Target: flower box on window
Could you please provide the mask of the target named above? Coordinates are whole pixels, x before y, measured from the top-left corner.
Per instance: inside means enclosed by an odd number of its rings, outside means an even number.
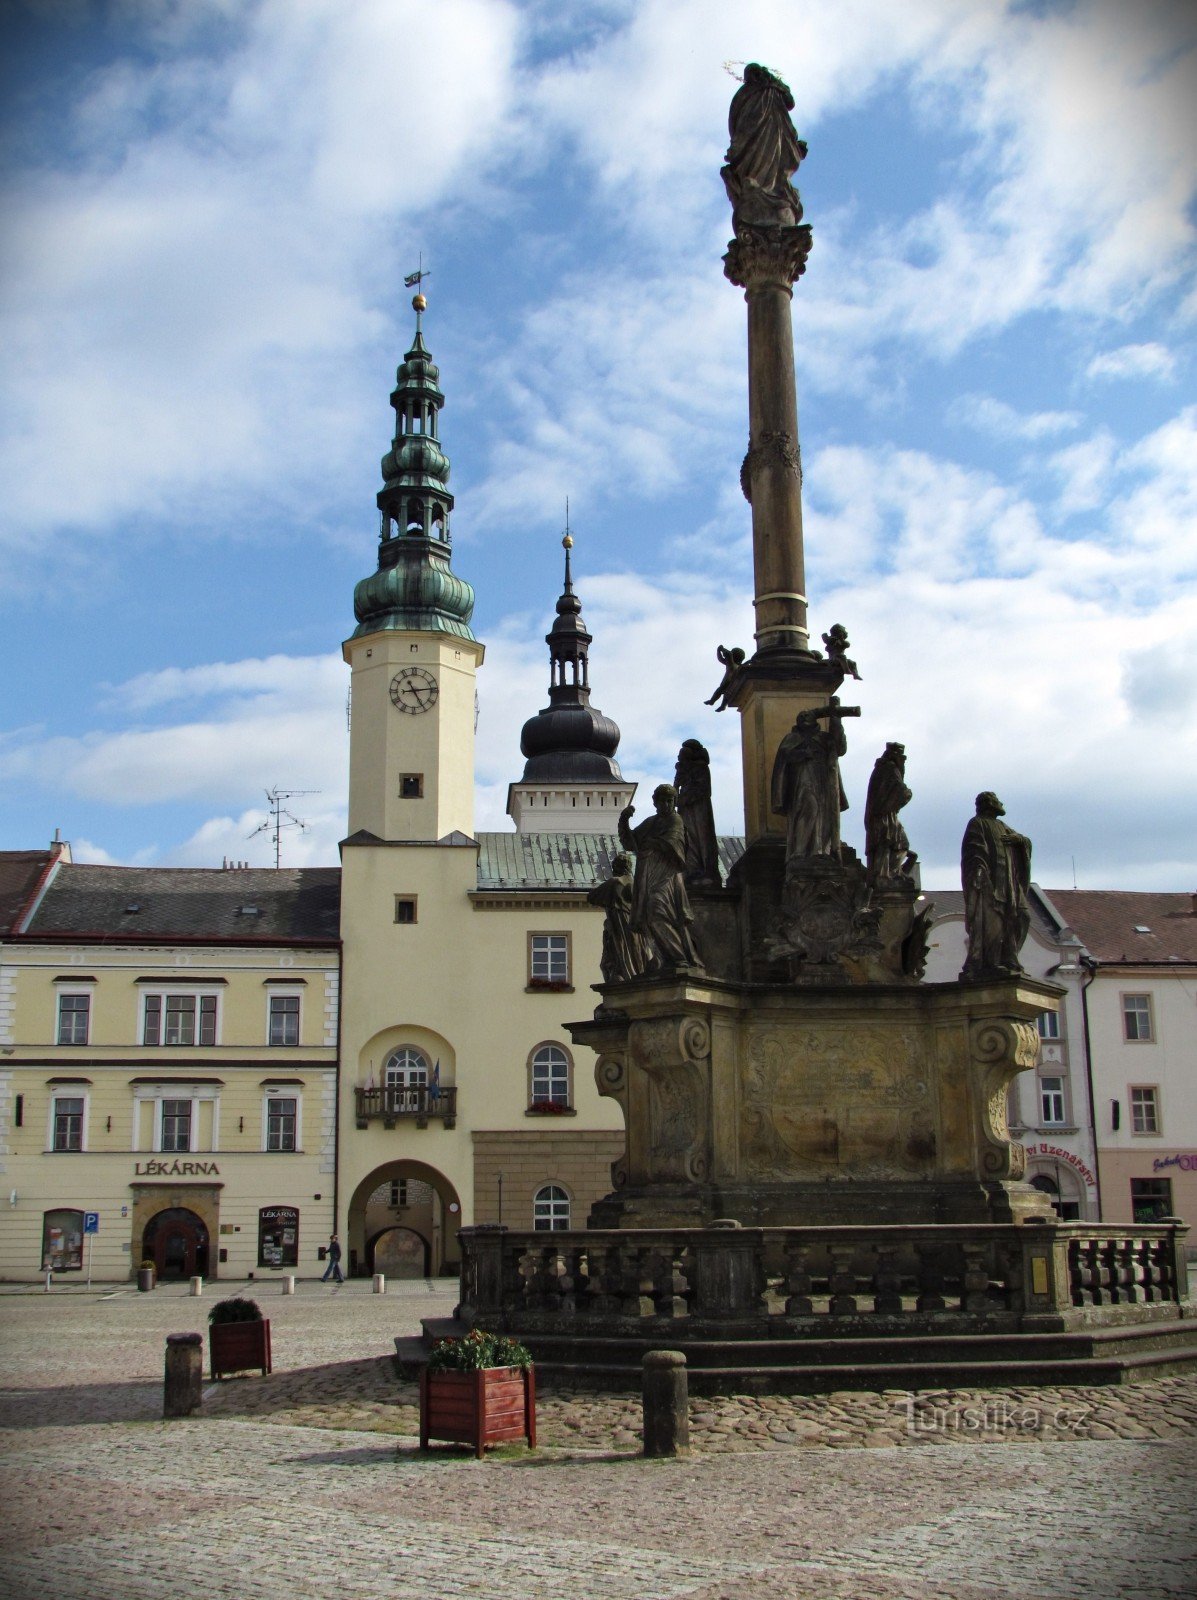
[[[573,1108],[565,1101],[541,1099],[534,1099],[527,1108],[531,1114],[544,1115],[570,1115]]]

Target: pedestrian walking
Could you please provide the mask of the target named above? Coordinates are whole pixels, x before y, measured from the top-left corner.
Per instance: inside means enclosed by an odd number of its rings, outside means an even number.
[[[328,1264],[321,1280],[326,1282],[331,1276],[338,1285],[344,1281],[340,1265],[342,1251],[338,1236],[334,1233],[330,1237],[327,1249],[327,1256]]]

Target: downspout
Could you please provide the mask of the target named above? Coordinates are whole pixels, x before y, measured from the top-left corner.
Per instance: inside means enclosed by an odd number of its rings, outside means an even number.
[[[1087,979],[1083,978],[1081,984],[1084,1044],[1087,1088],[1089,1108],[1089,1127],[1094,1157],[1094,1171],[1098,1217],[1100,1223],[1103,1219],[1103,1212],[1101,1188],[1100,1155],[1096,1127],[1096,1103],[1094,1091],[1090,1034],[1090,1024],[1087,1000],[1088,989],[1097,976],[1098,964],[1090,955],[1080,955],[1079,962],[1088,974]]]
[[[334,1130],[333,1231],[341,1237],[341,1230],[338,1217],[339,1199],[339,1176],[341,1145],[340,1137],[341,1107],[340,1099],[344,1004],[343,990],[344,978],[344,963],[343,940],[338,939],[337,1048],[335,1065]],[[344,1232],[346,1262],[348,1259],[348,1229]]]

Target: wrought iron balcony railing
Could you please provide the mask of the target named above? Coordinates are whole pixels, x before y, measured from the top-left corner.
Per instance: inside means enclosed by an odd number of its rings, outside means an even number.
[[[439,1119],[447,1130],[455,1126],[457,1111],[457,1086],[413,1086],[405,1087],[355,1088],[356,1123],[359,1129],[365,1129],[373,1120],[382,1120],[384,1127],[391,1128],[400,1120],[413,1121],[418,1128],[426,1127],[431,1119]]]

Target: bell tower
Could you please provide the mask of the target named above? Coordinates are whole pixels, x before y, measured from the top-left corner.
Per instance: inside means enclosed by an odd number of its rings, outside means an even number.
[[[396,413],[395,439],[382,461],[383,486],[377,498],[381,521],[377,571],[355,585],[354,608],[358,624],[342,651],[351,669],[349,834],[368,833],[381,840],[432,842],[454,832],[473,833],[475,677],[485,651],[470,629],[475,591],[451,569],[451,515],[455,499],[448,489],[451,465],[439,442],[439,415],[445,400],[421,329],[427,298],[418,292],[411,301],[417,317],[414,341],[398,371],[390,402]]]

